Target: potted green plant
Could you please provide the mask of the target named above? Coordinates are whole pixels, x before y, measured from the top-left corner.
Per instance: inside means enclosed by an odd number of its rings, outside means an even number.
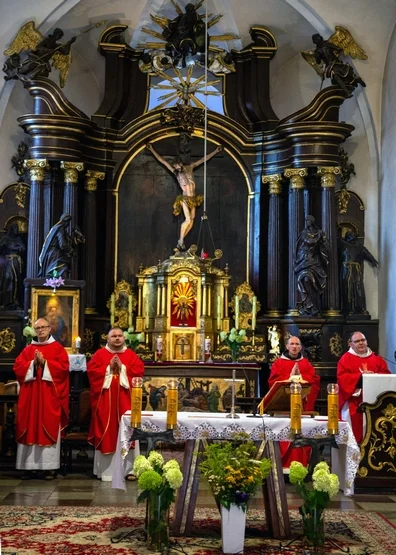
[[[175,501],[175,492],[182,485],[183,477],[178,461],[170,460],[165,463],[161,454],[155,451],[151,451],[147,457],[140,455],[136,457],[134,464],[133,471],[138,480],[138,488],[141,492],[138,497],[137,503],[147,501],[147,541],[149,549],[156,551],[162,551],[168,548],[169,544],[169,510],[171,503]]]
[[[271,469],[271,463],[267,458],[257,459],[257,448],[253,441],[247,438],[247,434],[237,434],[233,441],[222,441],[208,444],[203,454],[203,460],[200,465],[201,472],[207,480],[213,493],[221,512],[222,534],[222,548],[224,553],[238,553],[243,551],[246,519],[246,512],[249,500],[261,486]]]
[[[290,483],[296,485],[296,490],[302,498],[304,502],[299,509],[303,522],[303,527],[304,543],[311,548],[313,554],[318,554],[325,553],[324,549],[325,539],[325,530],[324,511],[327,507],[330,500],[339,490],[339,480],[337,475],[330,473],[329,465],[325,462],[319,462],[315,467],[312,476],[312,484],[308,484],[304,481],[309,471],[305,466],[295,461],[291,463],[289,477]]]

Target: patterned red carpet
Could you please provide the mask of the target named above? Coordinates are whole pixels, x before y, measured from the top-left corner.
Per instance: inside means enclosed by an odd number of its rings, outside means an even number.
[[[115,507],[34,507],[2,506],[0,510],[0,519],[1,555],[55,555],[59,554],[80,555],[143,555],[149,553],[145,547],[143,526],[145,511],[144,507],[135,508]],[[396,555],[396,529],[384,519],[375,513],[350,511],[328,511],[326,515],[327,537],[332,539],[347,552],[347,547],[351,555]],[[221,555],[220,530],[220,522],[218,512],[212,509],[200,509],[196,511],[194,526],[194,537],[186,538],[171,538],[172,544],[169,554],[202,555]],[[262,511],[252,510],[248,514],[244,555],[291,555],[304,553],[298,539],[288,547],[281,546],[279,540],[266,539]],[[297,511],[291,511],[293,532],[297,537],[301,530],[301,522]],[[342,554],[339,548],[327,541],[325,554]],[[125,532],[134,532],[124,539]]]

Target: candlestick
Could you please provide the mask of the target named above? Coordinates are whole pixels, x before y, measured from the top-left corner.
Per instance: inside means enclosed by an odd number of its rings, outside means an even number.
[[[131,406],[131,428],[141,428],[142,397],[143,378],[139,377],[133,377],[132,380]]]
[[[75,341],[75,345],[77,352],[81,347],[81,338],[78,336]]]
[[[132,315],[133,317],[132,310],[133,296],[131,293],[128,297],[128,327],[132,327]]]
[[[338,398],[339,388],[338,384],[331,383],[327,385],[328,399],[328,435],[336,435],[339,433],[338,424],[339,417],[338,414]]]
[[[177,421],[178,399],[178,379],[170,379],[167,384],[168,391],[167,394],[167,430],[174,430],[177,426]]]
[[[150,296],[146,295],[145,300],[145,326],[147,330],[149,327],[149,297]]]
[[[256,326],[256,322],[257,304],[257,297],[255,296],[253,296],[252,301],[252,319],[251,323],[252,331],[254,331]]]
[[[110,326],[112,327],[114,326],[115,310],[115,297],[114,293],[111,294],[110,309]]]
[[[220,330],[221,330],[222,327],[221,322],[221,298],[219,294],[217,297],[217,329]]]
[[[261,417],[264,413],[264,397],[259,404],[257,408],[259,409],[259,413]]]
[[[291,432],[294,434],[301,434],[301,423],[302,403],[301,392],[302,388],[300,383],[294,381],[290,386],[290,417],[291,419],[290,424]]]
[[[238,329],[239,325],[239,299],[238,295],[235,295],[235,314],[234,318],[235,322],[235,328]]]

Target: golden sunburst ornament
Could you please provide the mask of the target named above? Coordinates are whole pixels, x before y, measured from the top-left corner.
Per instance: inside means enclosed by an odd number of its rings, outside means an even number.
[[[172,315],[176,315],[177,319],[185,320],[190,317],[193,313],[193,305],[195,301],[194,293],[190,282],[179,282],[175,288],[171,299],[173,307]]]

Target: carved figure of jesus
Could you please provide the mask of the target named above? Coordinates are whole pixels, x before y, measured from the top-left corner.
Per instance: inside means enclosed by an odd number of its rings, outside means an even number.
[[[164,165],[168,170],[174,174],[182,191],[182,195],[178,195],[173,206],[173,213],[177,216],[183,212],[185,218],[181,226],[177,247],[180,250],[185,250],[185,245],[184,240],[186,236],[192,228],[195,219],[196,207],[201,205],[203,201],[203,196],[195,194],[196,187],[193,173],[196,168],[206,161],[208,161],[222,150],[223,146],[218,146],[214,151],[197,161],[190,164],[183,164],[180,158],[176,158],[170,163],[155,150],[151,143],[147,143],[146,147],[160,163]]]

